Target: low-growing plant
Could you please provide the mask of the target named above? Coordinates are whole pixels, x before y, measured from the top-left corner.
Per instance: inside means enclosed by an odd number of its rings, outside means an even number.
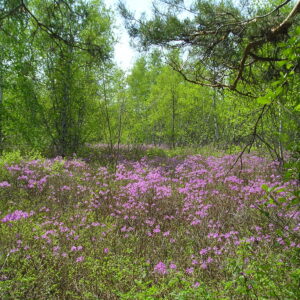
[[[77,159],[38,159],[27,161],[23,159],[3,166],[8,175],[0,180],[0,299],[262,299],[297,299],[299,275],[299,208],[296,202],[297,184],[295,180],[283,181],[275,163],[260,157],[245,154],[242,171],[238,165],[231,168],[237,156],[225,155],[220,157],[196,155],[185,156],[142,158],[138,160],[120,160],[113,169]]]
[[[250,245],[247,241],[239,246],[234,257],[228,259],[225,270],[227,279],[222,282],[223,292],[220,296],[226,296],[232,299],[299,299],[300,295],[299,286],[300,279],[299,274],[299,249],[293,249],[284,253],[267,248],[263,249]]]

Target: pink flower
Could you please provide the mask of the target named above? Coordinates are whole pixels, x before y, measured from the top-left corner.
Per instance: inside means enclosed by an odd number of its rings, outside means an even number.
[[[208,263],[208,264],[213,262],[213,259],[210,257],[208,257],[206,262]]]
[[[204,248],[200,250],[199,253],[201,255],[203,255],[207,253],[209,251],[205,248]]]
[[[153,231],[155,233],[160,233],[161,232],[160,227],[159,225],[157,226],[156,227]]]
[[[107,253],[105,254],[109,253],[109,249],[108,248],[104,248],[104,253]]]
[[[14,253],[19,251],[19,248],[14,248],[10,250],[10,253]]]
[[[91,226],[95,227],[100,226],[100,223],[96,222],[92,222],[91,225]]]
[[[203,269],[207,269],[207,264],[206,263],[202,263],[200,267]]]
[[[5,216],[5,217],[0,221],[4,223],[9,222],[16,221],[24,218],[28,218],[31,215],[35,213],[30,214],[21,210],[15,210],[14,212]]]
[[[4,182],[0,182],[0,187],[9,187],[12,185],[10,184],[6,181],[2,181]]]
[[[65,185],[61,187],[61,191],[68,190],[68,191],[72,189],[68,186]]]
[[[169,269],[176,269],[177,268],[176,264],[172,263],[171,263],[169,267],[171,268]]]
[[[77,262],[81,262],[85,259],[83,258],[85,257],[81,256],[77,258],[76,261]]]
[[[154,268],[154,270],[156,273],[164,275],[168,273],[166,267],[166,266],[163,262],[159,262]]]
[[[193,267],[189,267],[191,268],[188,268],[185,270],[187,274],[192,274],[194,272],[194,268]]]

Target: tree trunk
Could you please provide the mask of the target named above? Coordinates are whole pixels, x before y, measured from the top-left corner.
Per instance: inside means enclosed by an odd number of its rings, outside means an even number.
[[[62,102],[61,119],[61,140],[60,138],[61,153],[60,153],[63,157],[66,156],[67,152],[68,144],[68,115],[69,97],[69,89],[66,82],[65,84],[64,82],[64,91],[62,99],[63,103]]]
[[[111,154],[113,151],[113,141],[111,125],[109,113],[108,108],[108,98],[106,84],[106,79],[104,74],[103,81],[103,92],[105,107],[105,115],[108,129],[109,139],[109,148]]]
[[[176,145],[176,134],[175,130],[176,112],[176,95],[175,88],[173,85],[172,89],[171,94],[172,92],[172,130],[171,141],[172,149],[174,149]]]
[[[216,143],[219,139],[219,132],[217,116],[216,107],[217,109],[217,92],[216,88],[214,88],[213,101],[213,110],[214,110],[213,114],[214,130],[214,142]]]

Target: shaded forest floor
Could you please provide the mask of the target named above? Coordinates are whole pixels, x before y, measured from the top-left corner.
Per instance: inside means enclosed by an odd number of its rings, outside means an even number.
[[[225,154],[221,156],[185,155],[169,157],[162,149],[148,148],[145,156],[129,151],[133,155],[118,156],[115,165],[104,166],[113,157],[102,153],[102,164],[97,163],[97,151],[91,151],[88,159],[24,159],[18,154],[2,156],[0,172],[0,299],[300,299],[299,284],[300,275],[299,262],[300,238],[299,181],[285,179],[278,171],[278,164],[263,157],[250,154],[244,155],[242,170],[238,164],[232,168],[237,156]]]

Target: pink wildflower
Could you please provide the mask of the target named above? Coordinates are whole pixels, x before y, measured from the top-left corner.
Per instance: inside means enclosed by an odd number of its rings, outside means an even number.
[[[156,273],[164,275],[168,273],[166,267],[166,266],[163,262],[159,262],[154,268],[154,270]]]
[[[173,270],[177,268],[176,264],[172,263],[171,263],[169,267],[171,268],[169,269],[173,269]]]
[[[81,256],[77,258],[76,261],[77,262],[81,262],[85,259],[83,258],[85,257]]]

